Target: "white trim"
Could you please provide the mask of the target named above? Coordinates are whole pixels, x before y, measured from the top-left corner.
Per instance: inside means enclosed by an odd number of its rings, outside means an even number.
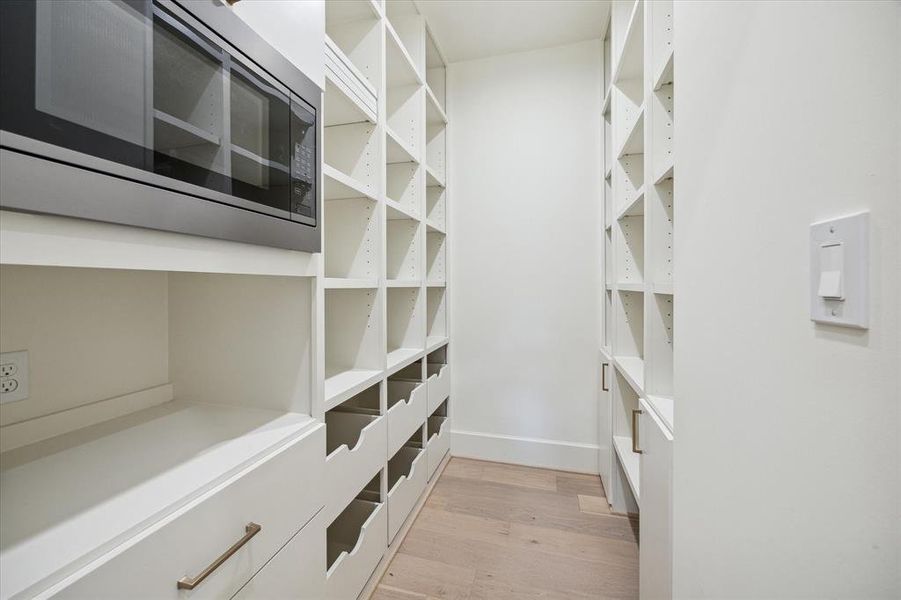
[[[452,430],[451,455],[456,456],[561,470],[594,474],[598,474],[598,445],[479,432]]]

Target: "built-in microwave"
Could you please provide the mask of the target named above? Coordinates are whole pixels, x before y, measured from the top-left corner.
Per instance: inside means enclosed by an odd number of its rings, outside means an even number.
[[[226,3],[209,0],[1,0],[0,5],[0,208],[97,220],[311,252],[320,250],[320,88],[241,20]]]

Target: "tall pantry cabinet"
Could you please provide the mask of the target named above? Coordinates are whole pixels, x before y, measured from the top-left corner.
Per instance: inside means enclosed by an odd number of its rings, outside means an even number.
[[[672,597],[672,456],[675,400],[673,363],[674,259],[674,50],[672,1],[614,0],[603,44],[604,83],[603,116],[604,122],[603,251],[605,270],[600,297],[602,310],[599,471],[614,511],[622,513],[640,513],[640,591],[642,599]]]

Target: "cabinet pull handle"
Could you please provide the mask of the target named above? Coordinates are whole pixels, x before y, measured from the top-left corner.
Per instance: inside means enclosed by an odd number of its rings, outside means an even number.
[[[245,526],[245,535],[235,543],[216,559],[199,574],[195,577],[184,577],[177,582],[177,589],[193,590],[228,559],[234,554],[252,538],[261,531],[261,525],[251,522]]]
[[[638,446],[638,424],[637,419],[644,412],[640,409],[632,409],[632,451],[635,453],[644,453]]]
[[[609,391],[609,388],[607,384],[606,377],[607,379],[607,373],[608,363],[602,363],[602,391]]]

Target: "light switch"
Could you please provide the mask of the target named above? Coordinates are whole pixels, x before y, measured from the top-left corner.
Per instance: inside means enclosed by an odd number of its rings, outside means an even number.
[[[823,298],[839,300],[843,300],[842,287],[842,279],[844,267],[843,260],[843,243],[823,244],[820,249],[820,278],[819,282],[818,295]]]
[[[868,328],[868,272],[869,268],[868,253],[868,212],[813,224],[810,229],[810,245],[811,267],[810,277],[811,317],[814,321],[859,328]]]

